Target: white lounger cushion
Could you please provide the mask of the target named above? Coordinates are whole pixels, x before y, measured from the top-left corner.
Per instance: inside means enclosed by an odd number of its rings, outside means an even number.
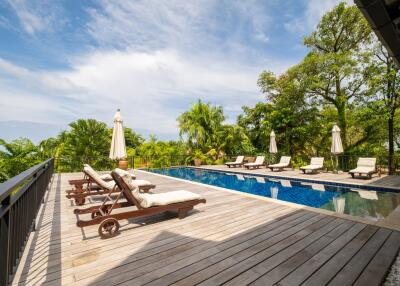
[[[237,156],[236,161],[234,162],[228,162],[226,163],[227,165],[232,164],[232,165],[235,164],[241,164],[243,162],[244,158],[244,156]]]
[[[133,197],[137,200],[141,207],[146,208],[154,206],[158,206],[165,205],[198,199],[202,198],[200,195],[190,192],[181,190],[179,191],[175,191],[164,193],[155,194],[145,193],[141,193],[137,185],[135,185],[135,181],[127,173],[120,169],[115,169],[115,172],[120,175],[123,180],[127,185],[131,191]]]
[[[289,156],[282,156],[279,163],[270,165],[267,167],[280,168],[289,166],[291,157]]]
[[[99,175],[101,179],[106,180],[112,180],[112,178],[111,174],[101,174],[103,175]],[[132,178],[132,179],[136,179],[136,176],[134,174],[130,173],[130,174]]]
[[[376,169],[376,158],[359,158],[358,162],[357,163],[357,168],[354,169],[349,171],[349,173],[363,173],[367,174],[375,171]]]
[[[285,163],[279,163],[275,164],[269,165],[269,167],[279,168],[283,167],[287,167],[289,165]]]
[[[310,165],[300,167],[300,169],[307,170],[317,170],[323,168],[324,157],[312,157],[311,160]]]
[[[263,164],[265,159],[265,157],[263,156],[257,156],[255,162],[249,163],[244,164],[244,166],[258,166]]]
[[[367,174],[375,171],[375,167],[356,167],[358,168],[349,171],[349,173],[356,173]]]
[[[132,183],[138,186],[138,187],[145,186],[153,185],[152,183],[146,180],[132,180]]]
[[[109,182],[104,181],[96,171],[90,166],[86,164],[84,166],[84,172],[88,174],[96,183],[98,185],[105,189],[110,190],[115,186],[115,182],[113,181],[107,181]]]
[[[92,171],[97,173],[102,180],[112,180],[112,177],[110,173],[105,174],[101,174],[101,175],[96,172],[89,164],[84,164],[84,170],[86,167],[91,169]],[[132,179],[136,179],[136,176],[134,174],[130,173],[129,173],[132,177]]]
[[[308,166],[304,166],[300,167],[300,169],[307,170],[317,170],[323,168],[323,166],[321,165],[306,165]]]
[[[143,194],[142,195],[144,198],[141,204],[141,206],[146,208],[154,206],[159,206],[182,202],[199,199],[201,198],[201,196],[197,194],[188,191],[182,190],[177,190],[179,191],[173,191],[164,193],[150,194],[151,193]]]

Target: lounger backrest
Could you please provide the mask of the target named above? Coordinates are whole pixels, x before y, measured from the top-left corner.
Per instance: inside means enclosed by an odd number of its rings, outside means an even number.
[[[244,156],[237,156],[235,163],[242,163],[244,159]]]
[[[144,209],[141,205],[141,203],[144,199],[137,186],[132,182],[132,178],[129,174],[129,173],[123,170],[117,168],[113,170],[111,174],[118,187],[122,192],[127,201],[132,205],[137,207],[139,209]]]
[[[312,157],[311,160],[310,165],[312,165],[323,166],[324,158],[322,157]]]
[[[375,168],[376,162],[376,158],[361,158],[363,157],[359,158],[357,163],[357,167],[368,167]]]
[[[265,159],[265,157],[263,156],[257,156],[255,162],[257,164],[263,164]]]
[[[289,165],[291,158],[290,156],[282,156],[280,160],[280,164],[284,164]]]
[[[85,164],[83,169],[84,173],[92,179],[96,184],[105,189],[110,190],[113,188],[114,184],[113,182],[107,182],[102,179],[101,179],[100,175],[90,166],[91,165]]]

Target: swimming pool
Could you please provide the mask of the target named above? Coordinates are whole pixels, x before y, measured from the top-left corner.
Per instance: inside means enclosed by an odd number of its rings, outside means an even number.
[[[261,196],[290,202],[316,208],[324,209],[346,214],[367,218],[375,221],[385,219],[400,203],[400,193],[396,192],[392,192],[374,191],[362,189],[345,187],[336,185],[322,184],[303,181],[285,180],[263,176],[236,174],[227,172],[215,171],[186,167],[173,167],[175,168],[155,169],[149,169],[146,171],[206,184]]]

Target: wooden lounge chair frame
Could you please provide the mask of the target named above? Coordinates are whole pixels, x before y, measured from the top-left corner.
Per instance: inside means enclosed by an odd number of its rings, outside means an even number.
[[[286,168],[290,168],[291,164],[291,160],[290,156],[286,156],[284,157],[289,157],[289,163],[287,165],[283,166],[272,166],[277,164],[268,165],[267,167],[273,172],[275,170],[279,171],[283,171]],[[282,156],[281,159],[282,161]],[[279,164],[281,163],[276,163]]]
[[[376,173],[378,173],[378,169],[376,165],[376,158],[359,158],[359,160],[362,159],[375,159],[374,169],[370,171],[366,172],[365,171],[361,172],[356,171],[355,173],[353,170],[349,171],[349,174],[353,177],[351,178],[355,178],[355,174],[358,174],[360,178],[362,175],[366,175],[369,179],[372,179],[372,175]],[[357,162],[357,168],[355,170],[359,167],[359,165],[358,167],[359,162]]]
[[[257,156],[257,157],[254,163],[248,163],[243,165],[245,168],[250,170],[251,169],[257,169],[266,164],[263,162],[265,161],[265,157],[263,156]],[[257,163],[257,158],[259,157],[263,157],[262,163]]]
[[[101,205],[91,207],[84,209],[75,209],[74,213],[78,215],[91,213],[91,220],[77,220],[77,227],[82,227],[99,224],[98,232],[101,238],[107,238],[115,236],[118,232],[120,226],[118,220],[154,215],[173,210],[177,210],[179,218],[182,219],[186,217],[188,212],[193,209],[194,206],[200,203],[206,203],[206,199],[198,199],[166,205],[159,206],[155,206],[147,208],[142,207],[132,194],[130,189],[123,180],[116,172],[112,172],[112,176],[116,183],[115,189],[117,187],[121,190],[115,200],[110,197],[114,190],[109,191],[109,192]],[[124,212],[112,213],[114,209],[118,209],[133,206],[138,209]],[[122,198],[126,198],[125,202],[118,202]]]
[[[83,184],[77,183],[74,190],[67,190],[66,193],[67,193],[66,197],[69,199],[74,199],[76,205],[80,206],[85,204],[86,199],[85,198],[89,196],[100,195],[107,195],[110,191],[98,185],[94,179],[84,170],[83,171],[84,175],[84,179],[81,181],[86,180],[86,186],[84,189]],[[140,186],[139,189],[144,192],[148,192],[151,189],[157,187],[153,184],[144,186]],[[119,192],[118,189],[113,188],[113,192]],[[110,181],[109,179],[104,181]],[[81,180],[77,180],[75,181],[79,181]]]
[[[308,173],[305,171],[311,171],[307,174],[314,174],[318,173],[319,170],[323,170],[324,168],[323,163],[324,159],[323,157],[312,157],[309,165],[300,167],[300,169],[304,174]],[[316,165],[318,164],[313,164],[313,159],[320,159],[322,158],[322,166],[321,164],[319,168],[307,169],[309,168],[303,168],[312,165],[318,166]]]
[[[235,167],[239,167],[243,165],[244,163],[244,156],[239,156],[236,158],[242,157],[242,158],[241,162],[236,162],[237,160],[237,158],[235,162],[230,162],[224,164],[227,166],[229,167],[227,168]]]

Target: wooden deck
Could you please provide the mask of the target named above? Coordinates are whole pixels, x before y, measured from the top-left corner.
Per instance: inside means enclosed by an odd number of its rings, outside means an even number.
[[[207,204],[197,206],[186,219],[179,220],[174,213],[121,222],[121,235],[103,241],[98,237],[96,225],[82,229],[75,226],[77,217],[72,212],[75,206],[63,195],[68,188],[67,179],[80,178],[82,174],[56,174],[37,223],[37,231],[31,235],[13,282],[20,285],[199,285],[300,285],[380,285],[398,252],[400,245],[400,232],[278,204],[152,174],[141,172],[137,176],[157,184],[156,192],[184,189],[199,193],[207,199]],[[100,198],[93,198],[91,204],[98,203]]]

